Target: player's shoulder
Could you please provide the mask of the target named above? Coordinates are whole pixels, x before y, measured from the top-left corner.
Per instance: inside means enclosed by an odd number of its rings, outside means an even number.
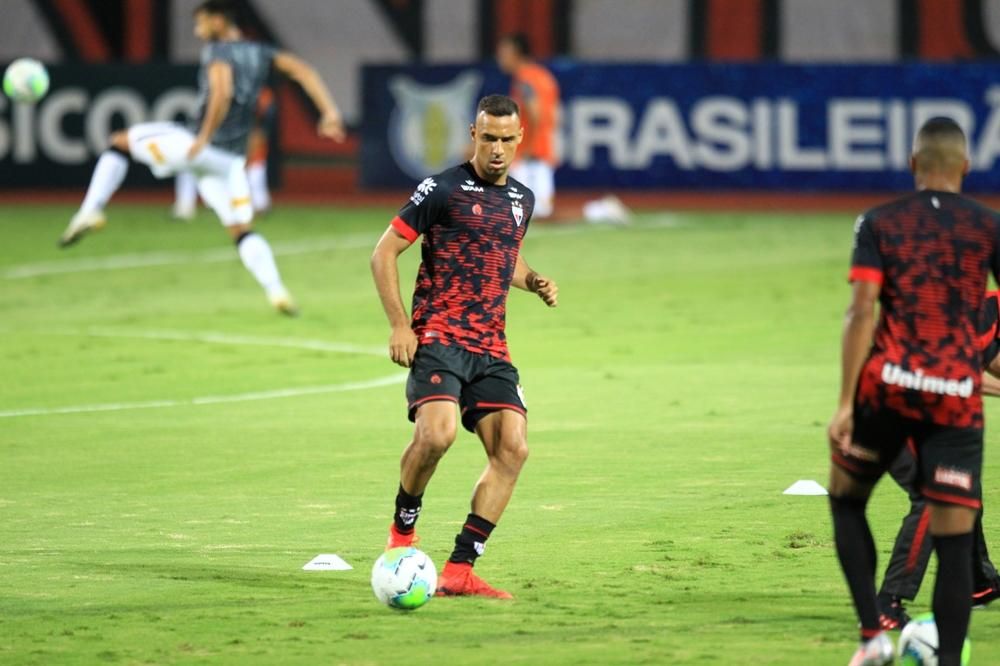
[[[859,223],[866,220],[874,223],[879,220],[894,216],[911,207],[919,198],[919,193],[911,193],[880,204],[868,209],[862,213],[858,218]]]
[[[442,201],[447,200],[453,191],[457,189],[464,180],[470,177],[468,171],[463,167],[467,165],[458,165],[426,177],[416,184],[413,195],[409,198],[414,204],[418,205],[427,199]]]
[[[995,223],[1000,224],[1000,215],[995,210],[976,200],[964,194],[955,194],[954,197],[956,205],[971,211],[983,217],[990,218]]]

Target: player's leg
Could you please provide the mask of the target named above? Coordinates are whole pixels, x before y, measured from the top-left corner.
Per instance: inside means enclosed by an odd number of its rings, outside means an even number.
[[[461,350],[437,344],[419,346],[410,371],[406,391],[409,418],[415,425],[413,437],[403,453],[400,465],[400,481],[396,499],[393,523],[390,529],[388,547],[411,545],[415,539],[415,527],[421,510],[424,491],[435,471],[438,463],[455,440],[457,428],[456,405],[461,394],[462,382],[460,378],[465,372]]]
[[[176,175],[175,182],[175,198],[172,211],[172,215],[175,219],[182,220],[192,220],[196,212],[198,195],[197,188],[197,179],[191,172],[181,172]]]
[[[270,246],[264,237],[253,230],[251,224],[253,213],[249,197],[249,190],[242,158],[209,146],[196,157],[192,165],[201,174],[198,179],[198,190],[204,200],[214,210],[235,244],[242,262],[249,272],[264,289],[270,302],[281,313],[292,316],[298,312],[290,295],[283,283]]]
[[[259,125],[251,131],[248,142],[247,153],[247,174],[252,206],[257,215],[268,212],[271,207],[271,198],[268,183],[267,167],[268,149],[268,135]]]
[[[938,559],[938,569],[932,606],[939,635],[939,665],[944,666],[960,665],[961,651],[968,629],[973,589],[973,532],[978,512],[981,508],[981,477],[983,446],[982,429],[962,428],[929,427],[917,443],[922,479],[922,488],[930,507],[930,529]]]
[[[973,533],[973,562],[974,586],[973,603],[977,606],[985,606],[1000,597],[1000,576],[990,559],[983,530],[982,517],[982,508],[978,513]]]
[[[80,239],[86,232],[102,228],[106,222],[103,210],[112,196],[120,187],[128,172],[130,155],[127,134],[124,130],[112,134],[108,147],[99,157],[93,172],[82,204],[71,220],[59,241],[60,247],[67,247]]]
[[[455,547],[439,578],[439,595],[475,595],[507,599],[512,598],[509,593],[493,588],[472,572],[476,561],[485,551],[486,544],[510,500],[518,478],[528,456],[526,432],[526,410],[519,385],[518,372],[509,363],[488,357],[480,357],[481,372],[463,391],[461,402],[464,428],[478,434],[487,456],[487,465],[474,489],[470,511],[455,541]]]
[[[917,484],[918,472],[915,456],[910,440],[889,468],[890,476],[909,494],[910,510],[902,521],[878,596],[878,601],[881,625],[885,629],[899,629],[909,621],[903,601],[916,598],[933,549],[932,540],[928,533],[929,511]]]
[[[879,620],[875,582],[877,557],[874,540],[866,514],[867,504],[875,484],[903,447],[906,435],[903,424],[890,412],[879,412],[855,407],[853,442],[849,450],[833,453],[832,459],[829,491],[837,554],[860,622],[860,645],[851,663],[890,664],[894,654],[892,643],[882,630]]]
[[[554,198],[555,194],[554,171],[550,165],[540,160],[531,160],[529,164],[530,180],[528,184],[535,196],[535,207],[532,215],[533,219],[546,219],[552,217],[554,212]]]

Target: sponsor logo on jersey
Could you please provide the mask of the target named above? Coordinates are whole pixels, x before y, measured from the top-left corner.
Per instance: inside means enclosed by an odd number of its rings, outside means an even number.
[[[508,196],[513,199],[519,200],[523,199],[524,195],[516,193],[516,191],[508,191]]]
[[[473,214],[480,216],[483,214],[483,210],[481,205],[477,203],[473,205],[472,210]]]
[[[515,222],[518,227],[520,226],[523,220],[524,214],[523,208],[520,203],[515,201],[516,202],[512,202],[512,209],[513,215]]]
[[[440,171],[463,160],[469,139],[468,128],[468,116],[481,85],[482,77],[478,72],[466,71],[443,85],[424,85],[403,74],[391,77],[388,85],[396,104],[390,116],[387,130],[390,153],[403,172],[413,178],[421,178]]]
[[[437,185],[433,178],[427,177],[417,187],[410,199],[416,206],[419,206],[431,192],[435,189]]]
[[[952,379],[924,374],[922,370],[909,371],[891,363],[885,363],[882,370],[881,379],[886,384],[928,393],[966,398],[971,397],[973,392],[973,379],[969,377],[963,380]]]
[[[463,191],[472,192],[485,193],[484,187],[475,185],[475,182],[471,180],[466,180],[465,183],[460,186]]]
[[[934,473],[934,483],[959,488],[969,492],[972,488],[972,478],[971,474],[965,471],[949,468],[937,467]]]

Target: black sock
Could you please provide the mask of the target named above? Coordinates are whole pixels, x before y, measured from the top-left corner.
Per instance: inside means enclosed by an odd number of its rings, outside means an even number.
[[[938,569],[933,600],[933,611],[939,634],[939,665],[960,664],[960,656],[968,628],[971,609],[972,581],[971,553],[973,538],[971,532],[966,534],[940,537],[934,536],[934,543],[938,558]]]
[[[107,148],[108,151],[117,153],[127,159],[132,159],[128,151],[112,145]]]
[[[477,558],[482,555],[485,549],[485,544],[496,525],[475,514],[470,513],[461,531],[455,539],[455,547],[449,561],[455,563],[463,563],[474,564]]]
[[[830,496],[830,503],[833,520],[837,553],[861,623],[861,639],[866,640],[877,634],[880,629],[874,580],[877,558],[874,542],[865,513],[867,500],[848,497],[837,498]]]
[[[236,238],[234,242],[238,248],[245,238],[253,234],[253,231],[244,231]]]
[[[413,532],[415,528],[415,524],[420,514],[422,503],[422,495],[412,495],[408,494],[400,483],[396,500],[396,510],[394,518],[394,524],[397,531],[404,534],[408,534]]]

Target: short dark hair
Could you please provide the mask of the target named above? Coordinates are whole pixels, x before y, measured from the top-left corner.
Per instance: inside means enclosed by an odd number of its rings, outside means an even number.
[[[530,57],[532,53],[530,41],[528,37],[525,33],[519,32],[517,33],[512,33],[504,36],[501,41],[505,41],[513,45],[520,55],[524,57]]]
[[[482,112],[492,116],[497,116],[520,115],[518,104],[511,98],[505,95],[497,94],[493,94],[481,98],[477,106],[476,116]]]
[[[946,117],[941,116],[931,118],[924,123],[919,129],[918,134],[921,138],[930,139],[948,138],[959,139],[966,142],[966,137],[964,132],[960,125],[953,119]]]
[[[221,16],[229,22],[233,24],[237,23],[239,12],[239,8],[234,0],[203,0],[194,10],[193,14],[205,13],[213,15]]]

